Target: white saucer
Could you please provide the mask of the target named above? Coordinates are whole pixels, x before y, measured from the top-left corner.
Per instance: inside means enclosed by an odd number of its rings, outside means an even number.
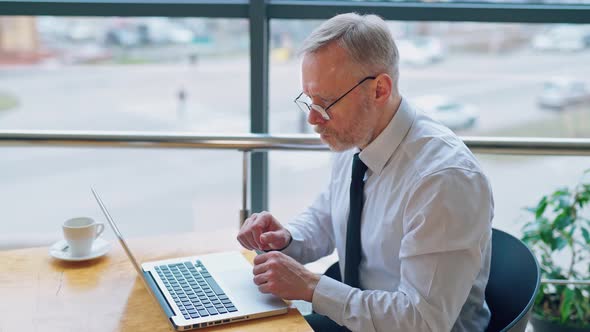
[[[69,261],[81,261],[94,259],[100,257],[104,255],[109,251],[110,247],[110,243],[105,240],[99,238],[94,241],[90,255],[85,256],[75,257],[71,256],[71,252],[67,249],[63,250],[67,244],[65,240],[61,240],[52,245],[49,250],[49,254],[55,258],[62,260]]]

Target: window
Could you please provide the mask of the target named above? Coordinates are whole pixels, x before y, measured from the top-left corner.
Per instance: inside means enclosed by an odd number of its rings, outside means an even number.
[[[263,27],[261,15],[251,15],[248,2],[177,4],[155,15],[178,15],[178,7],[192,6],[194,14],[216,18],[148,17],[77,17],[71,15],[88,15],[87,1],[79,1],[80,8],[37,7],[23,3],[1,5],[10,13],[34,12],[42,16],[0,16],[0,129],[112,130],[171,131],[198,133],[249,133],[250,79],[254,79],[260,100],[264,98],[260,68],[250,70],[249,19],[254,20],[253,27]],[[586,101],[590,24],[522,24],[412,21],[389,21],[389,25],[401,51],[401,91],[409,101],[438,100],[429,112],[461,135],[493,136],[589,137],[589,107]],[[124,202],[122,215],[140,206],[166,209],[199,196],[194,200],[205,207],[216,207],[223,191],[239,194],[240,182],[234,183],[233,172],[240,176],[241,155],[235,152],[171,151],[148,152],[101,149],[17,148],[2,149],[13,161],[0,165],[0,171],[9,180],[3,201],[16,203],[1,216],[6,220],[14,220],[15,231],[31,229],[23,221],[71,218],[72,204],[55,207],[55,211],[28,209],[28,202],[57,201],[56,186],[74,201],[86,194],[88,182],[110,183],[104,191],[107,201],[117,187],[139,192],[134,207]],[[319,13],[301,10],[309,1],[284,2],[276,0],[263,4],[270,20],[269,124],[271,134],[312,133],[303,113],[291,102],[300,89],[297,46],[322,20],[309,20],[304,17],[322,17],[342,6],[321,3]],[[307,205],[323,187],[330,167],[329,154],[318,152],[272,152],[270,156],[270,202],[280,216],[289,217]],[[510,161],[497,156],[481,159],[489,174],[509,174],[522,161],[534,178],[544,178],[548,169],[565,173],[562,183],[578,175],[567,157],[511,157]],[[584,12],[575,19],[555,7],[544,13],[542,19],[579,22]],[[163,9],[162,2],[153,2],[141,9],[130,2],[121,5],[132,15]],[[166,197],[155,197],[145,185],[156,177],[171,185],[160,190]],[[521,4],[588,4],[588,0],[540,0]],[[499,201],[496,215],[505,217],[518,210]],[[495,188],[509,188],[514,184],[502,177],[491,176]],[[234,209],[225,209],[218,220],[234,225]],[[509,11],[498,1],[471,1],[475,3],[491,3],[491,10]],[[461,17],[480,19],[480,12],[461,11]],[[214,194],[198,184],[218,182]],[[102,13],[116,15],[118,9],[108,5]],[[197,222],[194,218],[178,228],[188,230]],[[376,12],[386,12],[377,1],[372,1]],[[259,49],[265,48],[265,40],[253,39]],[[197,207],[189,214],[200,215],[206,212]],[[67,17],[45,16],[62,11]],[[260,117],[255,117],[255,126],[262,127]],[[311,184],[293,179],[315,179]],[[98,179],[88,174],[106,173]],[[282,195],[287,187],[293,195]]]
[[[243,19],[206,19],[202,18],[130,17],[40,17],[0,17],[0,34],[12,38],[0,38],[0,117],[0,128],[7,129],[110,130],[182,131],[208,133],[228,132],[245,133],[249,131],[249,50],[248,21]]]
[[[163,17],[102,17],[0,16],[0,130],[88,130],[205,133],[249,133],[249,48],[248,21],[244,19],[171,18]],[[241,198],[241,154],[233,151],[116,149],[36,147],[2,147],[3,162],[0,166],[4,189],[0,197],[4,204],[0,215],[7,234],[36,233],[42,242],[61,237],[60,224],[69,218],[84,214],[105,221],[91,195],[90,186],[95,185],[127,236],[214,229],[237,230]]]

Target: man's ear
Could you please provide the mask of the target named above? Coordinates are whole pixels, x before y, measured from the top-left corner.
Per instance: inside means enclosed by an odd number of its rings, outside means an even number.
[[[393,81],[391,77],[387,74],[380,74],[376,79],[375,97],[374,101],[378,104],[385,104],[388,100],[392,92],[393,86]]]

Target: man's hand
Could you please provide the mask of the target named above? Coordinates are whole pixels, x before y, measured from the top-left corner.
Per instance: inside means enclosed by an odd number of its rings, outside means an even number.
[[[262,293],[270,293],[288,300],[303,300],[311,302],[316,286],[320,279],[320,276],[313,273],[308,270],[302,265],[290,257],[280,252],[269,252],[255,257],[253,270],[254,276],[254,282]]]
[[[243,247],[250,250],[263,250],[263,251],[284,249],[291,242],[291,234],[269,213],[265,211],[264,212],[252,214],[244,223],[239,232],[237,238]]]

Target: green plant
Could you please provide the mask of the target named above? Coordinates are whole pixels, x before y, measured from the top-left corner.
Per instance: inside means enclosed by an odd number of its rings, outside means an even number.
[[[590,219],[586,217],[590,200],[590,183],[585,177],[590,173],[590,169],[584,172],[584,176],[574,188],[561,188],[548,195],[543,196],[535,207],[527,208],[534,216],[534,220],[527,222],[523,228],[523,240],[535,254],[540,265],[542,278],[568,280],[590,280]],[[536,315],[561,324],[582,327],[590,327],[590,286],[584,285],[562,285],[547,283],[543,283],[535,300],[533,311]]]

